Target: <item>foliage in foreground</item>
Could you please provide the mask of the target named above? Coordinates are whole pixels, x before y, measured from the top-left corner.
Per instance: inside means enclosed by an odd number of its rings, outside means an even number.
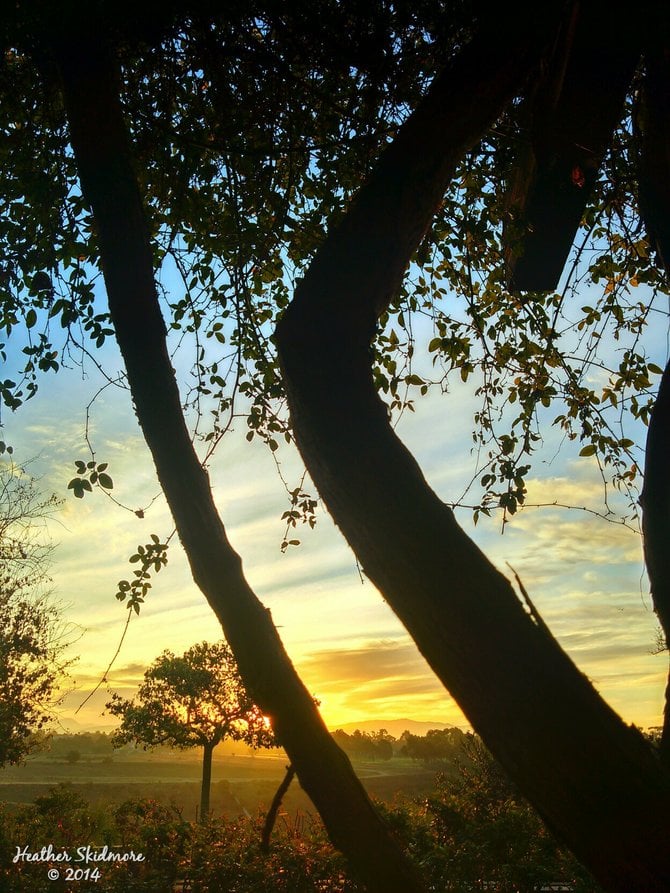
[[[189,877],[192,893],[340,893],[353,893],[362,889],[348,874],[343,857],[331,847],[317,818],[280,814],[267,854],[260,846],[264,816],[253,819],[213,819],[200,826],[184,821],[178,809],[147,799],[125,801],[112,812],[91,809],[69,786],[59,786],[15,814],[6,812],[0,816],[0,888],[10,893],[43,893],[48,864],[12,864],[17,845],[36,850],[51,842],[56,852],[64,848],[74,855],[77,847],[88,842],[93,849],[107,846],[119,852],[142,852],[146,861],[123,864],[98,863],[99,880],[66,882],[64,870],[60,879],[49,884],[49,890],[60,893],[86,893],[163,893],[172,889],[175,880]],[[523,799],[476,737],[468,734],[460,756],[449,775],[437,775],[435,791],[421,802],[403,802],[384,809],[388,821],[426,875],[433,890],[484,890],[502,893],[532,893],[560,882],[574,893],[596,893],[599,889],[573,857],[558,845],[528,803]]]

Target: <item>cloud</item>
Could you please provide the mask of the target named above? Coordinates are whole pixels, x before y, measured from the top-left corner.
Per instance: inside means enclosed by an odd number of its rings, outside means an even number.
[[[346,685],[354,681],[371,677],[380,678],[397,675],[400,670],[415,669],[420,660],[415,648],[407,643],[401,642],[378,641],[356,648],[342,648],[326,649],[315,652],[303,662],[316,668],[323,674]]]
[[[323,711],[332,725],[336,715],[355,714],[375,719],[396,718],[410,709],[414,717],[462,723],[462,715],[441,684],[436,678],[412,642],[404,637],[396,640],[378,640],[363,642],[355,647],[333,648],[313,651],[300,661],[300,671],[308,686],[323,702]]]

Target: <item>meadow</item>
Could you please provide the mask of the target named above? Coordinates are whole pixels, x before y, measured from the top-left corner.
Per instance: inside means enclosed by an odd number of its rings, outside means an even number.
[[[174,805],[187,821],[195,819],[200,793],[200,755],[198,751],[179,752],[168,749],[147,752],[124,749],[109,755],[89,754],[80,751],[77,761],[48,752],[38,753],[21,766],[6,767],[0,771],[0,800],[9,807],[32,802],[56,784],[69,784],[93,807],[117,805],[129,799],[152,798],[161,803]],[[214,815],[232,818],[245,813],[254,815],[267,809],[285,773],[288,762],[286,756],[278,751],[264,754],[232,753],[215,754],[212,777],[212,811]],[[391,760],[372,762],[355,761],[357,773],[372,796],[390,804],[403,794],[412,797],[427,794],[433,786],[436,771],[427,769],[406,758],[395,757]],[[290,815],[315,812],[310,800],[294,779],[283,802],[283,813]]]

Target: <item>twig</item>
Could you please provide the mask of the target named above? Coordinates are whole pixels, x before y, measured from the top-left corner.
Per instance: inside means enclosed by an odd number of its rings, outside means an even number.
[[[275,794],[267,814],[264,824],[261,840],[261,851],[267,854],[269,850],[270,839],[276,820],[279,808],[295,774],[295,769],[290,763],[286,768],[286,774]]]
[[[536,626],[553,639],[553,635],[531,599],[518,574],[509,562],[505,562],[513,574],[519,589],[528,608],[530,615]]]
[[[75,715],[80,711],[99,689],[104,684],[108,681],[108,674],[115,662],[120,652],[127,633],[132,615],[132,611],[128,611],[125,625],[116,650],[103,675],[94,688],[80,704],[75,711]]]

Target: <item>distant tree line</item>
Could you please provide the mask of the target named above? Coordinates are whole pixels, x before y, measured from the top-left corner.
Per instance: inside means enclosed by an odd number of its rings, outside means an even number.
[[[76,752],[83,756],[101,758],[111,756],[114,750],[110,734],[100,731],[69,734],[59,734],[51,736],[44,744],[44,749],[48,751],[51,757],[55,759],[67,759],[69,754]]]
[[[399,740],[400,747],[399,751],[401,755],[429,764],[437,764],[454,760],[463,751],[463,747],[468,735],[457,728],[428,730],[425,736],[414,735],[406,730]]]
[[[339,728],[333,733],[333,737],[340,747],[350,756],[357,759],[374,760],[389,760],[393,757],[396,739],[384,729],[371,733],[356,729],[353,733],[349,734]]]
[[[351,757],[362,760],[389,760],[394,756],[407,757],[427,765],[440,764],[451,761],[462,751],[467,735],[458,728],[431,729],[423,736],[412,734],[407,730],[397,739],[384,729],[370,733],[356,729],[350,734],[341,729],[334,732],[333,737],[341,748]]]

